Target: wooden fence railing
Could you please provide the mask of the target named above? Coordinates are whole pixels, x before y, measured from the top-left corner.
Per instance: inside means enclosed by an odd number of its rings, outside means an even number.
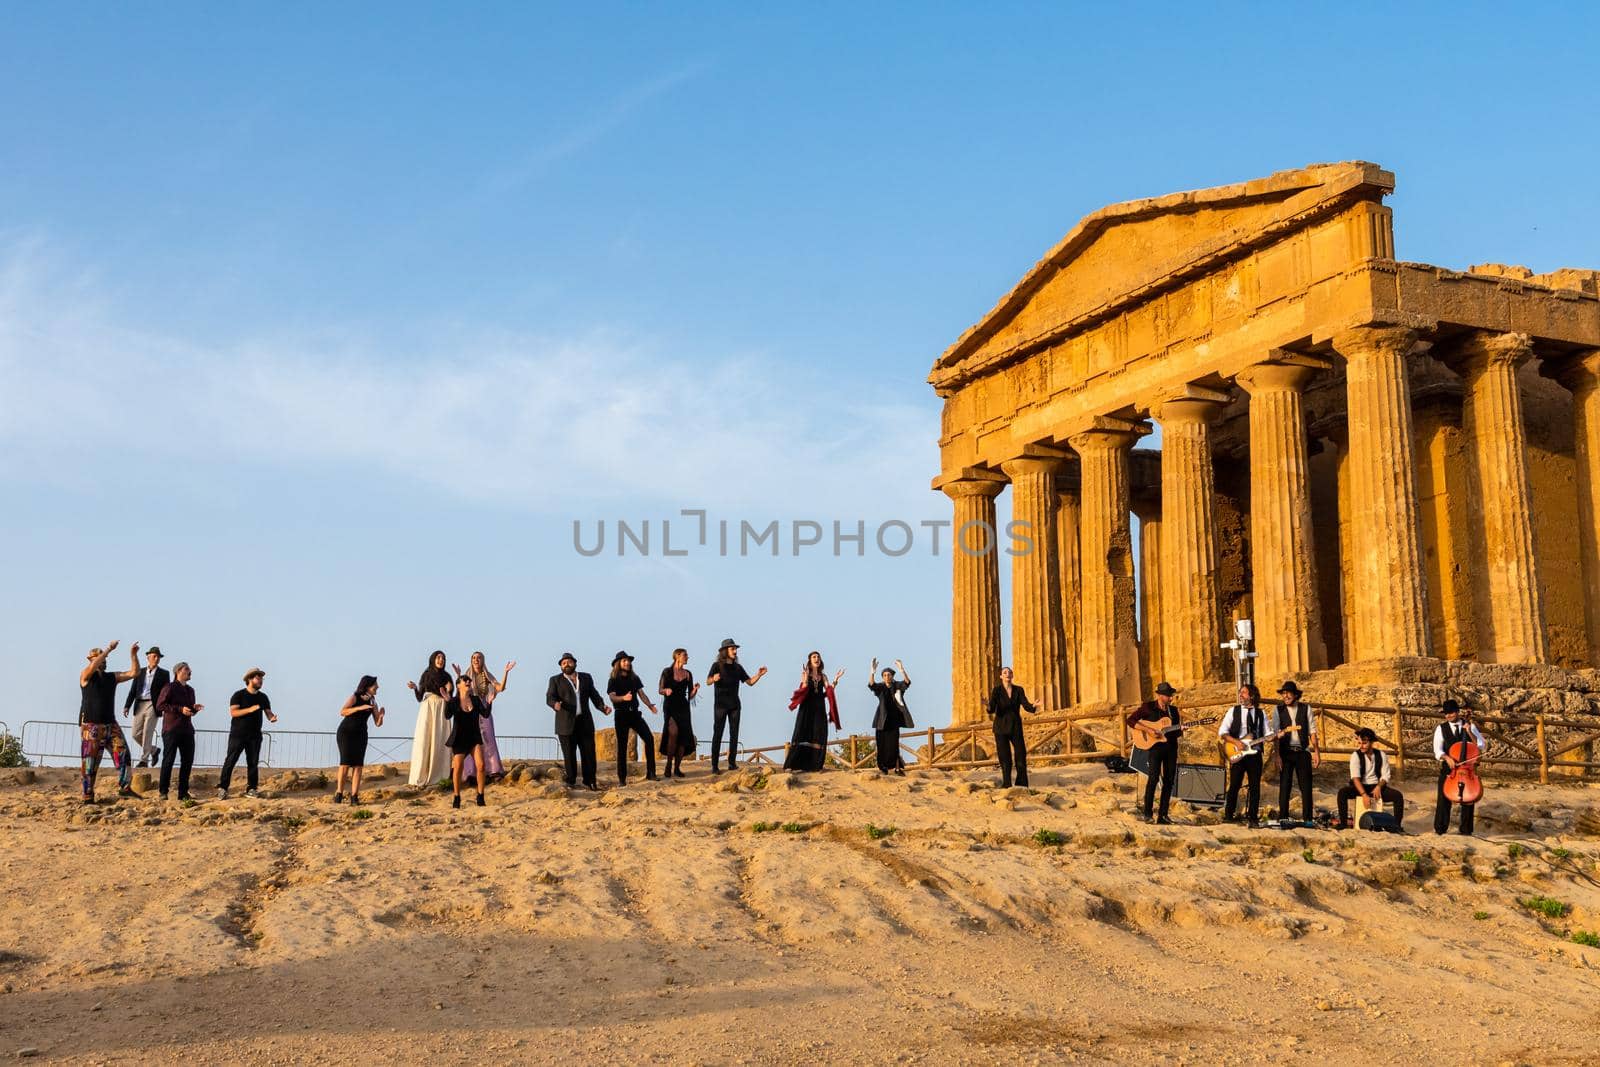
[[[1549,783],[1551,769],[1585,774],[1600,767],[1593,750],[1600,741],[1600,721],[1541,715],[1474,714],[1474,721],[1485,736],[1486,752],[1479,764],[1530,773],[1537,768],[1541,783]],[[1385,706],[1312,703],[1321,751],[1326,756],[1350,756],[1355,731],[1363,725],[1375,730],[1378,746],[1393,757],[1397,778],[1411,759],[1432,765],[1432,730],[1443,717],[1438,711],[1414,711]],[[1127,757],[1131,748],[1125,719],[1132,707],[1095,709],[1026,717],[1025,726],[1031,766],[1101,761],[1112,755]],[[996,767],[991,728],[986,721],[901,731],[900,750],[908,765],[951,770]],[[829,739],[825,764],[850,771],[877,767],[873,735],[849,735]],[[791,746],[784,744],[743,749],[744,758],[757,765],[781,767]],[[1187,756],[1197,749],[1225,766],[1225,756],[1207,742],[1216,733],[1214,724],[1191,731],[1184,750]],[[1184,706],[1181,713],[1189,720],[1226,712],[1229,702]]]

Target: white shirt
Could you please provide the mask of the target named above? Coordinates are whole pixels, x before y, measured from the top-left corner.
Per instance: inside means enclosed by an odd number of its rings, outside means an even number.
[[[147,668],[144,673],[143,688],[138,700],[142,702],[153,702],[160,696],[153,691],[156,671],[160,668]]]
[[[1375,747],[1373,751],[1365,760],[1365,774],[1362,770],[1362,754],[1358,750],[1350,756],[1350,778],[1354,781],[1360,781],[1363,785],[1371,787],[1382,783],[1386,784],[1390,781],[1391,769],[1391,760],[1383,757],[1381,752]],[[1381,762],[1381,772],[1377,770],[1377,765]]]
[[[1218,729],[1218,737],[1232,736],[1248,740],[1248,719],[1251,710],[1259,714],[1263,730],[1261,736],[1265,733],[1270,724],[1268,710],[1258,705],[1249,710],[1237,704],[1230,709],[1229,714],[1224,715]]]
[[[1304,708],[1307,720],[1307,730],[1303,733],[1299,730],[1283,735],[1283,740],[1290,748],[1308,748],[1316,735],[1316,713],[1309,704],[1297,701],[1295,705],[1284,705],[1290,725],[1295,724],[1300,709]],[[1276,729],[1276,708],[1274,708],[1273,721],[1270,726]]]
[[[1445,757],[1445,726],[1450,725],[1446,722],[1436,727],[1433,740],[1433,747],[1436,760],[1442,762]],[[1469,731],[1472,739],[1482,752],[1485,746],[1484,739],[1476,724],[1464,725],[1458,721],[1455,726],[1458,731],[1463,728]]]

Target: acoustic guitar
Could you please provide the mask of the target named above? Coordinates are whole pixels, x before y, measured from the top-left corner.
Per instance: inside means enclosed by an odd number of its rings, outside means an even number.
[[[1300,724],[1296,723],[1277,731],[1271,732],[1260,738],[1235,739],[1231,737],[1222,738],[1223,748],[1229,763],[1235,763],[1242,759],[1260,752],[1270,743],[1283,736],[1300,730]]]
[[[1170,715],[1160,719],[1142,721],[1138,726],[1130,728],[1130,741],[1135,749],[1147,751],[1157,744],[1171,739],[1184,729],[1214,724],[1220,720],[1219,716],[1202,719],[1188,720],[1175,724]]]

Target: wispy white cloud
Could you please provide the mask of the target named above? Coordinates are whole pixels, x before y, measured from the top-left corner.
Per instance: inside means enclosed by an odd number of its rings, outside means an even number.
[[[578,154],[620,127],[645,105],[698,76],[705,69],[700,63],[679,68],[626,89],[584,120],[554,139],[525,150],[515,162],[489,175],[475,192],[473,200],[491,199],[511,193],[533,181],[559,161]]]
[[[489,501],[548,514],[607,511],[622,516],[695,505],[846,517],[943,513],[926,488],[936,460],[937,409],[916,381],[903,396],[867,395],[858,382],[828,378],[754,352],[717,356],[664,353],[642,339],[601,332],[557,339],[482,327],[430,332],[401,346],[336,330],[316,336],[267,333],[200,338],[161,328],[148,316],[115,304],[94,274],[62,261],[36,242],[0,251],[0,477],[69,479],[90,460],[115,453],[119,461],[180,460],[191,470],[225,469],[240,462],[361,477],[375,474],[466,500]]]

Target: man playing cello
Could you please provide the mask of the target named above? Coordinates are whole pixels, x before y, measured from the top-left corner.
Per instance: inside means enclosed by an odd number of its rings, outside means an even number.
[[[1472,724],[1470,710],[1464,712],[1456,699],[1446,699],[1441,706],[1446,719],[1436,729],[1433,741],[1434,754],[1439,763],[1439,771],[1434,828],[1436,834],[1443,835],[1449,831],[1452,800],[1446,795],[1445,782],[1459,761],[1451,755],[1452,747],[1463,740],[1475,744],[1480,758],[1484,748],[1484,738],[1476,726]],[[1475,801],[1460,803],[1460,834],[1469,836],[1473,833]]]

